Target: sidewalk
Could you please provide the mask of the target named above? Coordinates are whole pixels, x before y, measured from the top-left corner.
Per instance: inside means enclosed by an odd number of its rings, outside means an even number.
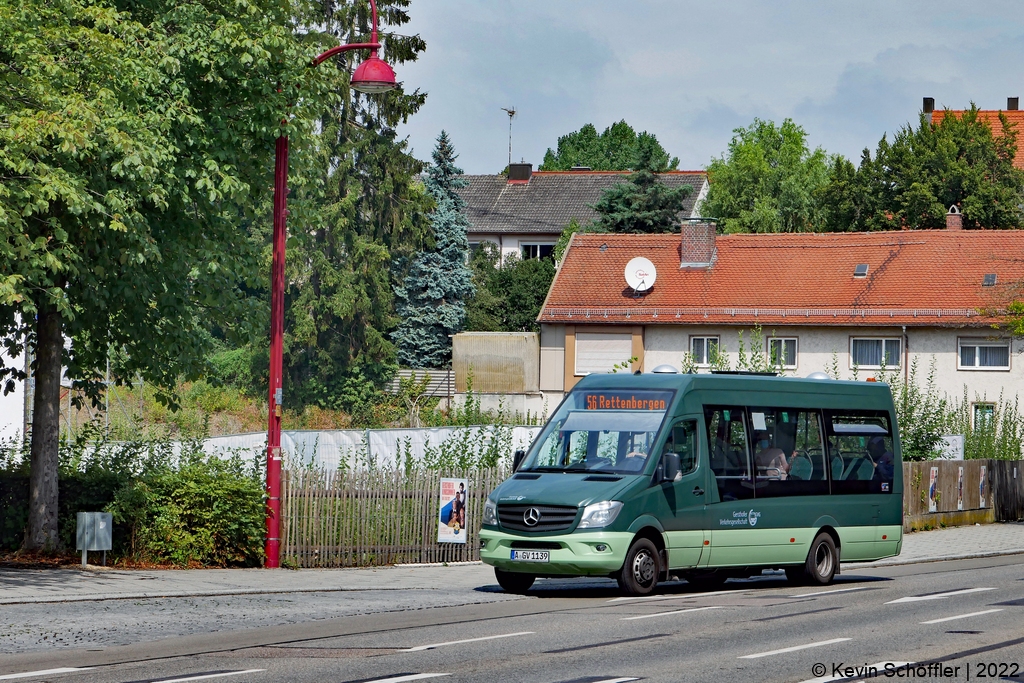
[[[359,591],[424,591],[460,587],[471,590],[495,585],[492,569],[478,562],[448,565],[406,565],[367,569],[303,570],[236,569],[129,571],[97,568],[48,570],[0,570],[0,605],[13,604],[142,599],[164,597],[191,597]],[[905,535],[901,556],[877,562],[849,564],[843,567],[884,566],[1024,553],[1024,523],[1005,523],[917,532]]]

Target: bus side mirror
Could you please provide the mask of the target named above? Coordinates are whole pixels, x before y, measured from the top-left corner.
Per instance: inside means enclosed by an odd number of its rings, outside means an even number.
[[[662,462],[662,481],[674,481],[680,470],[680,458],[678,453],[672,452],[667,452],[663,455]]]
[[[525,458],[526,454],[525,450],[515,450],[514,455],[512,469],[513,472],[517,471]]]

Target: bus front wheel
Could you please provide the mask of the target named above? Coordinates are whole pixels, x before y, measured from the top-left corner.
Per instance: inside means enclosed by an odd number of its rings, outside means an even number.
[[[524,594],[533,585],[535,578],[533,575],[520,573],[510,572],[495,568],[495,577],[502,589],[509,593],[518,594]]]
[[[832,537],[827,533],[818,533],[811,545],[805,564],[802,571],[798,568],[787,568],[786,573],[789,580],[799,579],[812,585],[826,585],[832,582],[838,566],[838,553]]]
[[[630,547],[626,555],[626,559],[620,574],[617,578],[620,586],[624,591],[632,595],[647,595],[654,590],[661,570],[658,551],[653,542],[646,538],[637,538]]]

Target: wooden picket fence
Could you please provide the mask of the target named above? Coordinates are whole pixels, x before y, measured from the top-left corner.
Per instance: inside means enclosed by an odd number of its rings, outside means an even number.
[[[478,531],[485,501],[488,495],[506,476],[501,468],[458,471],[420,470],[353,471],[293,470],[284,472],[282,486],[282,558],[285,563],[304,568],[375,566],[403,563],[426,563],[470,561],[479,559]],[[440,479],[444,477],[467,478],[467,502],[466,544],[437,543],[437,530],[439,522]]]

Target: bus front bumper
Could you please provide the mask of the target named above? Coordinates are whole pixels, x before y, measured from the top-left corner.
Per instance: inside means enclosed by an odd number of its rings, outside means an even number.
[[[506,571],[526,573],[542,576],[562,575],[567,576],[606,576],[620,570],[623,565],[628,548],[634,537],[630,532],[589,531],[537,538],[506,533],[482,527],[479,533],[481,546],[480,557],[483,562]],[[539,550],[548,552],[548,562],[525,562],[511,559],[513,550]]]

